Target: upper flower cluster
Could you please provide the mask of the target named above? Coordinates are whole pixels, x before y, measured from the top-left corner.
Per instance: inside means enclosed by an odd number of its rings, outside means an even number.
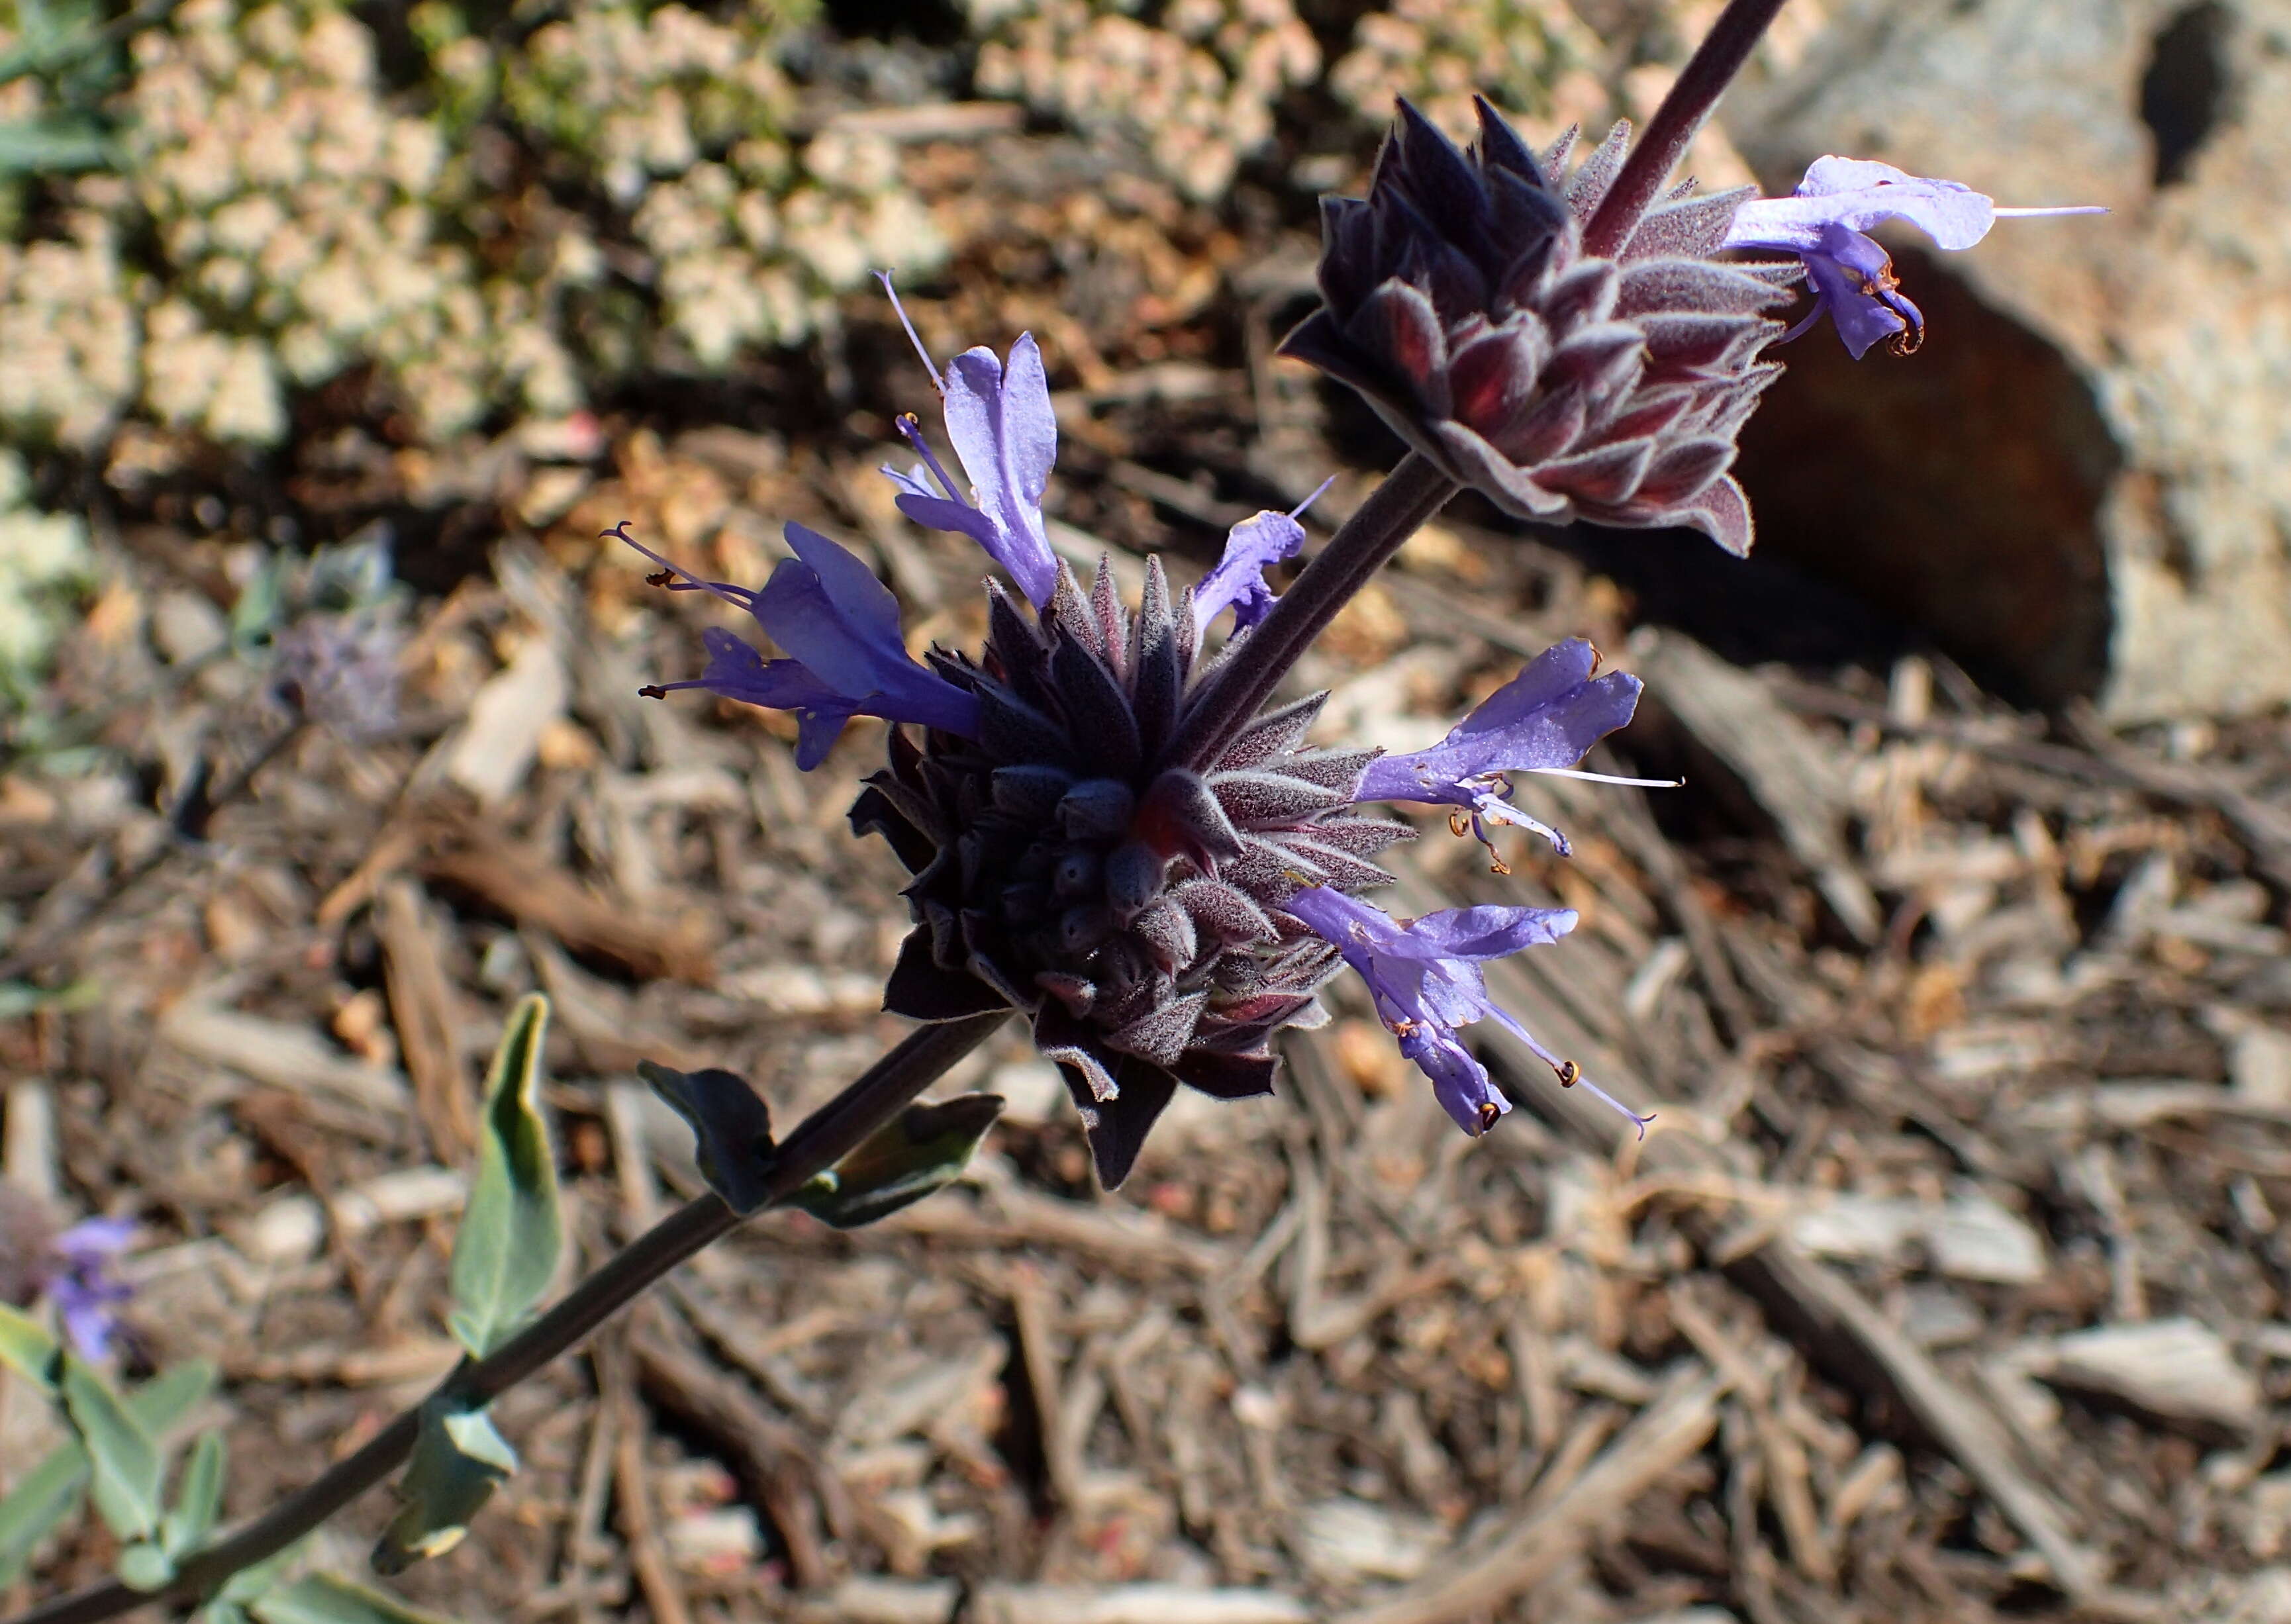
[[[1909,220],[1947,250],[1972,247],[1997,218],[2102,212],[2086,208],[2001,208],[1958,182],[1913,177],[1885,165],[1832,157],[1816,161],[1790,198],[1756,198],[1749,188],[1701,196],[1689,179],[1613,223],[1628,165],[1640,161],[1624,122],[1571,171],[1575,131],[1538,154],[1483,100],[1476,143],[1462,151],[1404,100],[1363,199],[1324,197],[1320,308],[1281,347],[1356,389],[1395,431],[1449,477],[1521,518],[1628,527],[1691,526],[1737,555],[1748,552],[1755,534],[1747,497],[1729,473],[1740,430],[1781,368],[1765,352],[1829,315],[1854,358],[1885,338],[1904,354],[1921,342],[1925,324],[1869,230],[1885,220]],[[1794,328],[1770,318],[1802,280],[1811,284],[1815,303]],[[1789,257],[1737,259],[1736,251]]]
[[[1325,198],[1319,282],[1325,305],[1283,341],[1282,352],[1311,362],[1358,390],[1395,430],[1454,478],[1522,518],[1639,527],[1692,526],[1739,554],[1752,543],[1748,502],[1728,474],[1737,431],[1780,368],[1756,358],[1784,329],[1764,313],[1787,301],[1798,268],[1728,265],[1714,259],[1748,189],[1701,197],[1684,187],[1646,213],[1613,258],[1586,253],[1583,235],[1625,162],[1630,130],[1622,123],[1571,173],[1573,131],[1539,155],[1483,100],[1477,142],[1466,153],[1404,101],[1363,200]]]
[[[888,761],[852,808],[854,829],[882,835],[914,878],[906,891],[915,922],[887,989],[887,1009],[937,1021],[1006,1007],[1024,1010],[1080,1106],[1101,1179],[1118,1184],[1179,1082],[1226,1098],[1270,1091],[1274,1032],[1322,1018],[1315,993],[1348,962],[1367,979],[1377,1009],[1459,1125],[1477,1134],[1508,1107],[1455,1029],[1487,1016],[1517,1025],[1486,999],[1479,962],[1564,934],[1576,921],[1567,910],[1470,910],[1403,923],[1357,896],[1392,880],[1374,859],[1411,828],[1363,808],[1391,801],[1454,807],[1485,838],[1487,822],[1513,823],[1564,840],[1510,805],[1507,774],[1570,770],[1598,738],[1629,720],[1639,691],[1636,678],[1595,674],[1596,653],[1580,640],[1547,651],[1434,746],[1403,756],[1311,746],[1306,737],[1325,695],[1255,713],[1201,765],[1179,759],[1172,745],[1212,673],[1251,658],[1253,633],[1276,601],[1265,571],[1299,551],[1305,534],[1296,513],[1263,512],[1233,527],[1221,561],[1189,591],[1173,591],[1156,559],[1133,610],[1104,566],[1088,589],[1051,550],[1041,507],[1057,433],[1039,350],[1022,336],[1005,360],[975,348],[941,371],[923,350],[969,487],[955,483],[910,417],[900,427],[921,459],[911,472],[886,469],[910,518],[976,539],[1016,585],[988,582],[988,638],[976,655],[932,648],[920,663],[907,653],[892,595],[855,555],[800,524],[786,527],[792,552],[760,591],[701,580],[616,532],[662,566],[661,585],[711,592],[750,614],[785,655],[770,660],[731,632],[711,629],[703,676],[643,691],[694,687],[799,715],[799,765],[816,768],[852,715],[892,720]],[[1577,1070],[1546,1055],[1565,1082]]]

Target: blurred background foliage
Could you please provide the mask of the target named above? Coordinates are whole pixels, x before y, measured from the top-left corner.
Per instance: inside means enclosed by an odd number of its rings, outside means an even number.
[[[1647,110],[1718,0],[720,0],[701,4],[595,0],[0,0],[0,695],[28,695],[85,568],[84,520],[148,519],[287,546],[342,539],[391,507],[441,509],[436,470],[514,437],[527,455],[585,463],[670,401],[683,416],[768,395],[850,398],[842,325],[882,319],[870,271],[953,282],[963,321],[1041,328],[1056,370],[1089,388],[1166,351],[1120,335],[1198,318],[1280,227],[1310,229],[1314,193],[1361,185],[1395,93],[1414,96],[1459,132],[1480,88],[1539,133]],[[1008,160],[978,160],[982,133],[1033,153],[1029,197],[1012,195]],[[1698,163],[1718,183],[1746,174],[1716,134]],[[1768,49],[1780,66],[1819,22],[1811,4]]]

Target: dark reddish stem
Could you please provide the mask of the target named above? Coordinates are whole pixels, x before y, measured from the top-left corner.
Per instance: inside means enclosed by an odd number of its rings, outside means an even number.
[[[163,1590],[143,1594],[114,1580],[50,1601],[12,1620],[10,1624],[97,1624],[146,1606],[199,1603],[230,1576],[288,1548],[352,1500],[383,1481],[409,1454],[418,1432],[418,1408],[403,1412],[350,1457],[228,1538],[187,1557]],[[742,1220],[711,1193],[687,1204],[616,1254],[534,1323],[482,1361],[466,1361],[446,1379],[437,1394],[468,1403],[482,1403],[528,1377],[583,1340],[677,1266],[738,1226]],[[809,1115],[776,1150],[768,1175],[768,1205],[776,1205],[857,1146],[1000,1027],[1006,1010],[919,1028],[835,1097]]]
[[[1619,254],[1714,109],[1786,0],[1732,0],[1686,65],[1639,139],[1583,233],[1583,251],[1588,255],[1610,259]]]
[[[1362,503],[1223,666],[1192,701],[1165,754],[1169,763],[1204,771],[1274,695],[1287,672],[1341,609],[1459,487],[1421,453],[1411,452]]]

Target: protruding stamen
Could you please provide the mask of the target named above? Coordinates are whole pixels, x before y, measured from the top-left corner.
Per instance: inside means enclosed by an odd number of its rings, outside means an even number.
[[[1338,476],[1332,474],[1326,478],[1290,511],[1289,517],[1293,519],[1298,519],[1336,482]]]
[[[674,591],[704,591],[752,614],[757,595],[750,590],[729,583],[705,581],[638,541],[627,532],[631,520],[623,520],[599,534],[599,539],[616,538],[662,567],[646,577],[647,583]]]
[[[1993,217],[2001,219],[2107,213],[2110,212],[2105,205],[2050,205],[2046,206],[1997,206],[1992,209]]]
[[[891,274],[886,270],[878,270],[875,274],[886,292],[903,326],[938,392],[943,396],[946,393],[945,382],[904,308],[894,285]]]
[[[1603,774],[1576,768],[1535,768],[1528,770],[1540,774],[1591,782],[1636,787],[1684,787],[1684,779],[1661,780]]]
[[[1655,1113],[1641,1114],[1630,1109],[1598,1086],[1583,1077],[1580,1065],[1571,1058],[1556,1064],[1554,1068],[1562,1088],[1573,1088],[1580,1083],[1588,1093],[1632,1122],[1639,1139],[1644,1140],[1647,1124],[1655,1119]]]
[[[896,420],[897,429],[923,462],[949,500],[975,508],[976,502],[961,494],[924,438],[919,418],[912,413],[902,413]]]

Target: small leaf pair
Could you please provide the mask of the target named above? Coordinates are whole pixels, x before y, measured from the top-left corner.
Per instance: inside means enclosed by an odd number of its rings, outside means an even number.
[[[152,1510],[150,1527],[178,1553],[196,1543],[212,1524],[220,1481],[220,1458],[209,1467],[196,1451],[173,1513],[157,1513],[157,1481],[142,1462],[161,1459],[154,1441],[173,1428],[212,1390],[216,1374],[211,1366],[195,1364],[174,1367],[121,1397],[108,1390],[66,1412],[80,1439],[62,1445],[17,1480],[12,1492],[0,1500],[0,1589],[20,1578],[36,1545],[78,1508],[93,1473],[103,1484],[103,1499],[128,1510],[131,1528],[148,1505]],[[20,1350],[20,1317],[0,1309],[0,1346]],[[102,1442],[90,1443],[82,1417],[100,1413],[96,1435]],[[11,1369],[25,1373],[12,1352],[0,1355]],[[47,1388],[60,1398],[60,1382]]]
[[[864,1226],[912,1203],[958,1178],[1004,1104],[996,1095],[967,1095],[940,1104],[914,1104],[832,1167],[788,1194],[785,1202],[841,1230]],[[646,1060],[638,1068],[649,1085],[694,1129],[696,1164],[708,1185],[735,1212],[745,1218],[770,1204],[774,1151],[768,1106],[745,1080],[728,1071],[712,1069],[687,1073]]]

